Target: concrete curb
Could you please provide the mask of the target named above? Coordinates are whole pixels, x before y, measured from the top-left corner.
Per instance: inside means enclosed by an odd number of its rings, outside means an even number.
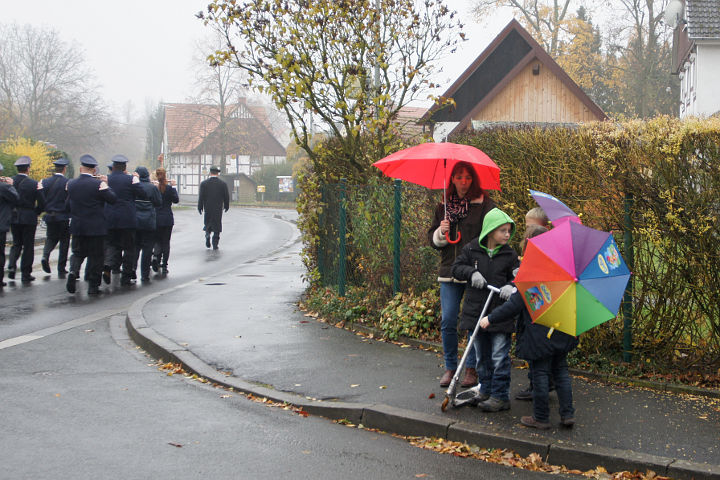
[[[131,339],[155,358],[181,364],[185,370],[216,384],[275,402],[282,402],[301,408],[311,414],[334,420],[344,420],[391,433],[414,436],[429,436],[476,445],[485,448],[500,448],[512,450],[524,456],[537,452],[547,463],[564,465],[570,469],[587,470],[601,465],[609,471],[645,471],[649,469],[659,474],[678,479],[720,479],[720,465],[701,464],[682,460],[596,446],[579,445],[569,442],[551,442],[522,437],[504,432],[495,431],[476,425],[450,420],[440,416],[422,413],[381,404],[370,404],[316,401],[290,392],[284,392],[224,375],[203,361],[186,348],[161,335],[147,324],[143,314],[143,307],[150,301],[172,290],[183,288],[186,284],[147,296],[133,303],[127,313],[126,326]]]

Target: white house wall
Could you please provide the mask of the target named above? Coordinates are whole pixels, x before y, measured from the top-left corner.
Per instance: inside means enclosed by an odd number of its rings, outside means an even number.
[[[696,40],[697,48],[697,94],[694,109],[696,116],[709,116],[720,111],[720,43],[702,43]]]

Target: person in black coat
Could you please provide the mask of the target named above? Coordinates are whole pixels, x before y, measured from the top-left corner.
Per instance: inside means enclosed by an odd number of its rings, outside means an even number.
[[[136,251],[133,272],[137,268],[138,258],[140,258],[140,263],[141,279],[144,283],[149,281],[150,267],[153,247],[154,247],[156,231],[156,208],[162,205],[162,199],[157,186],[150,182],[149,172],[145,166],[138,166],[135,171],[139,175],[140,185],[143,189],[145,198],[144,200],[136,200],[137,225],[136,236]]]
[[[105,257],[105,264],[102,276],[105,283],[110,283],[112,271],[118,271],[122,266],[121,285],[128,286],[134,284],[135,244],[135,237],[137,226],[137,217],[135,199],[146,200],[144,191],[137,175],[126,174],[128,159],[122,155],[116,155],[112,158],[113,164],[113,172],[107,177],[108,186],[114,191],[117,198],[117,202],[105,206],[105,215],[107,223],[108,234]]]
[[[153,270],[156,271],[161,268],[162,275],[168,275],[168,262],[170,251],[170,243],[174,222],[174,216],[172,210],[172,204],[178,204],[179,198],[174,181],[168,182],[165,168],[159,168],[155,171],[158,184],[158,188],[161,193],[162,199],[162,205],[156,208],[156,221],[157,225],[154,255],[152,263]]]
[[[534,323],[520,292],[515,292],[509,297],[508,301],[480,320],[480,326],[485,329],[512,320],[518,316],[516,354],[520,358],[529,362],[532,386],[533,416],[521,416],[521,424],[533,428],[550,429],[548,400],[551,381],[554,381],[559,403],[559,410],[562,426],[572,427],[575,423],[571,380],[568,371],[567,354],[578,345],[578,338],[559,331],[552,331],[546,326]],[[523,253],[528,239],[546,232],[547,228],[537,225],[529,226],[521,246]]]
[[[5,250],[7,233],[10,228],[10,223],[13,209],[19,200],[19,195],[13,185],[13,180],[8,177],[0,176],[0,291],[6,284],[4,280]],[[0,162],[0,174],[4,168]]]
[[[549,328],[533,322],[519,291],[510,296],[506,303],[496,309],[488,316],[481,320],[480,326],[485,328],[497,323],[506,321],[520,315],[519,327],[525,331],[518,338],[516,353],[518,357],[528,361],[531,367],[533,388],[533,416],[523,416],[520,421],[525,426],[542,429],[550,429],[549,416],[549,380],[553,378],[558,398],[561,426],[572,427],[575,423],[571,381],[568,371],[567,354],[579,344],[577,338],[556,330],[548,338]]]
[[[37,225],[37,217],[43,210],[43,197],[38,188],[38,182],[29,177],[28,173],[31,163],[30,157],[22,156],[15,163],[18,173],[13,178],[13,184],[20,198],[11,221],[11,228],[13,243],[8,259],[8,277],[13,280],[15,276],[17,259],[20,258],[21,281],[26,285],[36,279],[31,275],[34,256],[34,244]]]
[[[68,182],[67,187],[67,207],[70,214],[70,230],[72,237],[71,245],[72,253],[70,260],[70,269],[67,279],[66,288],[69,293],[76,293],[76,283],[82,263],[87,258],[88,295],[99,295],[104,256],[104,239],[107,233],[107,228],[105,216],[105,204],[114,204],[118,198],[108,185],[104,175],[98,178],[94,176],[98,163],[91,155],[83,155],[80,159],[81,164],[79,177]]]
[[[41,262],[41,266],[46,273],[51,273],[49,262],[49,257],[55,246],[59,244],[57,269],[59,278],[65,278],[70,239],[69,224],[69,216],[66,210],[66,200],[67,194],[66,185],[68,181],[65,174],[68,163],[67,159],[61,158],[54,161],[55,173],[51,176],[41,181],[45,212],[43,219],[46,224],[46,237]]]
[[[501,288],[500,294],[491,299],[490,311],[510,296],[512,290],[513,270],[519,266],[518,254],[508,244],[515,231],[514,221],[504,212],[496,208],[486,214],[480,236],[465,245],[453,264],[452,273],[455,278],[468,282],[461,314],[459,329],[464,330],[474,330],[490,293],[484,286],[489,285]],[[510,350],[512,333],[515,329],[514,321],[510,319],[484,332],[479,332],[475,339],[475,347],[478,360],[477,367],[480,388],[479,407],[486,412],[495,412],[510,409],[509,392],[510,388],[511,370]]]
[[[198,210],[201,215],[204,211],[204,220],[205,242],[206,248],[210,248],[211,244],[211,233],[212,235],[212,246],[214,250],[218,249],[220,233],[222,230],[222,219],[223,209],[226,213],[229,208],[229,193],[227,185],[218,176],[220,168],[214,165],[210,167],[210,177],[200,183],[198,202]]]

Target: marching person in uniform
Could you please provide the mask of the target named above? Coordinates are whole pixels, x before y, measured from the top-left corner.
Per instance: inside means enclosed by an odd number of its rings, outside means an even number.
[[[10,228],[10,223],[12,214],[12,210],[19,201],[19,196],[11,178],[0,175],[0,291],[6,284],[4,281],[5,251],[7,233]],[[0,174],[4,169],[2,163],[0,163]]]
[[[56,172],[51,176],[41,181],[45,209],[46,213],[43,218],[46,224],[46,238],[41,261],[41,265],[44,272],[51,273],[49,262],[49,257],[55,246],[59,244],[57,269],[59,278],[65,278],[70,238],[69,227],[69,216],[66,210],[66,200],[67,194],[66,185],[68,180],[65,176],[68,160],[64,158],[59,158],[53,162]]]
[[[122,266],[121,279],[121,286],[129,286],[134,284],[135,242],[135,236],[137,224],[135,199],[147,199],[137,176],[126,173],[128,159],[122,155],[116,155],[112,158],[113,164],[113,171],[107,178],[108,185],[113,191],[117,197],[117,202],[106,205],[105,209],[108,231],[108,242],[106,246],[105,263],[102,275],[104,281],[109,284],[111,279],[111,271],[116,270]]]
[[[135,171],[139,175],[140,185],[144,191],[146,200],[136,200],[137,223],[136,238],[136,252],[134,264],[136,269],[139,257],[140,265],[141,279],[144,283],[149,282],[150,268],[157,226],[156,217],[156,208],[162,206],[162,198],[159,190],[156,185],[150,182],[150,177],[148,169],[143,166],[138,166]]]
[[[20,257],[21,282],[27,284],[36,279],[31,275],[34,256],[34,244],[37,225],[37,217],[43,210],[43,196],[39,191],[38,183],[27,175],[32,161],[29,156],[22,156],[14,164],[18,172],[13,178],[13,184],[20,198],[11,221],[11,228],[13,243],[8,260],[8,278],[15,279],[17,261]]]
[[[99,294],[104,255],[104,238],[107,233],[107,228],[105,220],[105,206],[116,202],[117,197],[112,189],[108,187],[105,176],[94,177],[98,163],[91,155],[83,155],[80,159],[80,177],[67,182],[67,203],[70,216],[70,231],[72,235],[72,255],[70,259],[70,270],[67,277],[66,289],[70,293],[76,293],[76,282],[83,262],[87,257],[88,295],[95,295]]]
[[[198,210],[200,214],[204,213],[205,248],[210,248],[211,244],[211,233],[213,250],[218,250],[219,238],[222,228],[222,219],[223,209],[226,213],[229,208],[229,193],[228,188],[225,182],[219,178],[220,167],[214,165],[210,167],[210,177],[201,182],[199,189]]]

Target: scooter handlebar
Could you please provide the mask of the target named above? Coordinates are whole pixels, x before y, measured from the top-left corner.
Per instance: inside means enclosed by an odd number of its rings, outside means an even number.
[[[494,286],[488,284],[486,287],[487,288],[493,292],[495,293],[499,293],[501,289]],[[513,292],[514,294],[517,290],[517,288],[514,288]]]

